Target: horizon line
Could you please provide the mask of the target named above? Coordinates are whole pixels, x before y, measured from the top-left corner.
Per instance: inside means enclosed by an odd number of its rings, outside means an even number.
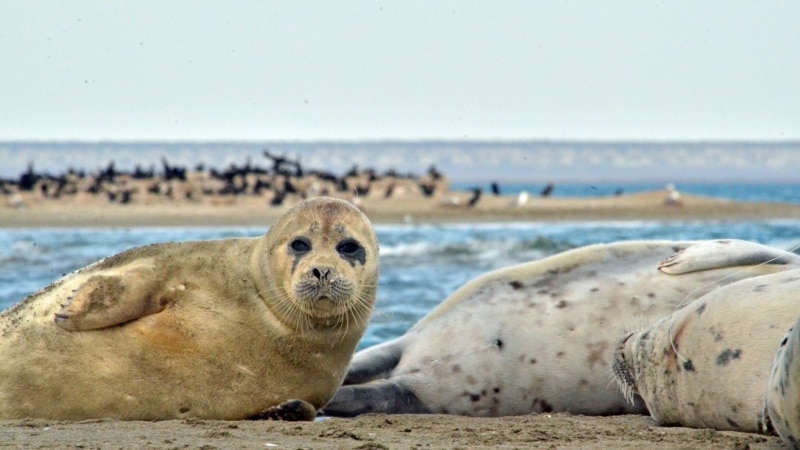
[[[236,138],[226,139],[222,138],[206,139],[183,138],[179,139],[18,139],[0,139],[0,145],[5,144],[147,144],[159,143],[176,144],[247,144],[260,143],[305,145],[310,144],[446,144],[454,143],[461,144],[612,144],[796,144],[800,145],[800,138],[758,138],[738,139],[716,138],[686,139],[563,139],[537,138],[482,138],[478,139],[464,138],[416,138],[328,139],[242,139]]]

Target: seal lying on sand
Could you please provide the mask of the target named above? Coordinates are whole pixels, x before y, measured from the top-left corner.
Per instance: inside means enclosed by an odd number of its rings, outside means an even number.
[[[301,203],[283,215],[263,237],[159,244],[135,248],[100,261],[60,279],[0,315],[0,419],[31,417],[74,420],[105,417],[138,420],[186,418],[240,419],[254,417],[311,420],[339,387],[355,348],[366,327],[376,296],[378,269],[377,240],[369,220],[354,206],[342,200],[318,198]]]
[[[643,399],[652,417],[660,424],[752,432],[766,432],[767,426],[763,419],[765,393],[772,363],[781,339],[800,315],[800,269],[742,280],[714,291],[696,300],[670,315],[659,320],[652,326],[623,337],[614,355],[613,370],[621,389],[629,398],[635,394]]]
[[[796,449],[800,448],[800,320],[798,320],[784,337],[775,356],[767,385],[765,412],[765,423],[771,423],[772,427],[790,448]]]
[[[597,415],[646,411],[642,404],[631,405],[610,382],[609,363],[618,337],[640,316],[660,317],[675,310],[677,306],[725,284],[744,278],[800,266],[800,256],[747,241],[703,241],[693,242],[635,241],[579,248],[536,261],[487,273],[459,288],[403,336],[355,354],[343,386],[322,412],[331,416],[349,416],[371,412],[400,413],[445,413],[475,416],[499,416],[555,411]]]

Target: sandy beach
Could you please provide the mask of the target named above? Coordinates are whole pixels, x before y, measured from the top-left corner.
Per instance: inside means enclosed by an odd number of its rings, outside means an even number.
[[[380,415],[370,414],[351,419],[331,419],[313,423],[193,420],[149,422],[125,422],[106,420],[79,422],[52,422],[37,420],[0,422],[0,447],[11,448],[62,449],[299,449],[358,449],[362,450],[419,449],[598,449],[650,449],[763,450],[784,448],[779,438],[745,433],[655,426],[649,417],[634,415],[603,417],[576,416],[565,414],[542,414],[497,418],[478,418],[436,415]]]
[[[522,205],[517,205],[515,197],[485,195],[473,208],[466,205],[470,193],[452,192],[434,197],[411,196],[400,198],[386,199],[378,197],[347,198],[356,202],[375,224],[390,223],[545,221],[618,220],[747,220],[767,218],[800,218],[800,205],[773,203],[739,202],[683,194],[679,205],[665,202],[668,192],[661,190],[620,196],[592,198],[531,198]],[[159,198],[145,202],[126,204],[111,203],[96,196],[78,196],[59,199],[43,199],[28,193],[20,204],[13,205],[7,200],[0,208],[0,227],[94,227],[181,226],[268,226],[299,199],[292,199],[279,206],[272,206],[262,197],[247,196],[235,197],[216,196],[195,201],[173,201]]]
[[[605,417],[590,417],[565,414],[536,414],[526,416],[497,418],[472,418],[455,416],[393,415],[367,415],[351,419],[329,419],[311,423],[190,420],[186,421],[128,422],[105,420],[82,422],[54,422],[42,420],[0,421],[0,448],[178,449],[183,448],[221,449],[236,448],[343,449],[407,449],[411,448],[452,449],[492,448],[659,449],[771,449],[784,448],[778,437],[744,433],[657,426],[649,417],[632,415]],[[518,207],[513,197],[485,197],[472,208],[463,204],[470,193],[453,193],[433,198],[384,199],[367,197],[356,201],[375,224],[397,223],[617,220],[672,220],[695,219],[732,220],[772,218],[800,218],[800,205],[768,203],[740,203],[717,199],[683,195],[680,204],[665,204],[666,190],[645,193],[593,199],[551,198],[533,198]],[[134,204],[112,204],[95,197],[72,197],[60,200],[44,199],[28,196],[21,204],[0,206],[0,227],[102,227],[177,226],[268,226],[291,205],[291,201],[274,208],[258,197],[220,197],[191,202],[174,202],[163,200]]]

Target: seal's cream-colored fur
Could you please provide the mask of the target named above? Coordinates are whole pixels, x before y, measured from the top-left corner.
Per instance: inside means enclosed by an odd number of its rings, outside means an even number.
[[[800,447],[800,319],[789,330],[781,341],[779,347],[773,360],[766,391],[764,422],[770,424],[790,449]]]
[[[620,342],[614,356],[615,373],[621,388],[643,399],[652,417],[661,424],[734,431],[763,432],[768,427],[763,417],[765,393],[775,353],[786,332],[800,316],[800,268],[747,279],[720,288],[692,302],[670,315],[664,317],[651,326],[624,337]]]
[[[534,412],[565,411],[577,414],[610,414],[645,411],[641,404],[629,404],[611,381],[609,364],[617,341],[625,328],[641,317],[660,317],[723,284],[743,278],[783,270],[800,261],[794,254],[750,242],[729,240],[687,242],[665,241],[636,241],[586,246],[539,260],[487,273],[460,287],[404,335],[392,341],[363,350],[354,357],[343,386],[323,410],[330,415],[354,415],[372,411],[396,413],[421,412],[482,416],[520,415]]]

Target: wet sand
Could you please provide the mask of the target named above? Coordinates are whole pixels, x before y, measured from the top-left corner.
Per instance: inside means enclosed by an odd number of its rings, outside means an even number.
[[[42,420],[0,421],[0,448],[172,449],[191,448],[214,449],[240,449],[415,449],[537,448],[612,449],[774,449],[785,448],[778,437],[753,434],[656,426],[649,417],[632,415],[605,417],[576,416],[565,414],[536,414],[526,416],[497,418],[476,418],[434,415],[367,415],[351,419],[330,419],[313,423],[189,420],[185,421],[127,422],[108,420],[81,422],[54,422]],[[453,197],[400,199],[392,200],[365,198],[358,203],[374,223],[394,223],[615,220],[679,220],[690,219],[733,220],[779,218],[800,218],[800,206],[768,203],[742,203],[683,195],[681,205],[665,204],[666,191],[593,199],[534,198],[521,206],[512,206],[512,197],[485,197],[474,207],[452,204]],[[5,204],[0,207],[0,227],[268,226],[291,205],[271,207],[259,198],[213,198],[195,202],[174,203],[166,201],[143,204],[110,204],[94,198],[77,198],[61,201],[27,198],[21,208]]]

